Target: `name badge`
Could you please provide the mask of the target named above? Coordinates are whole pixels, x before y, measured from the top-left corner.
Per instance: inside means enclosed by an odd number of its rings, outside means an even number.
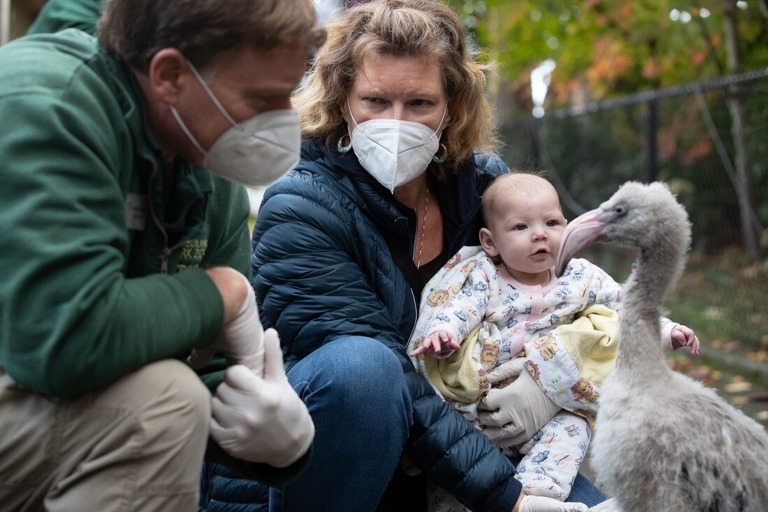
[[[126,225],[129,230],[142,231],[145,229],[148,213],[148,196],[135,193],[128,193],[125,202],[125,219]]]

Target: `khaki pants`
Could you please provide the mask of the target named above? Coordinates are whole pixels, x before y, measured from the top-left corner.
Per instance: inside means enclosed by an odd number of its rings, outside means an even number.
[[[135,512],[181,512],[197,510],[200,474],[207,440],[211,395],[193,371],[178,360],[163,360],[149,365],[122,378],[110,386],[71,400],[51,399],[19,388],[0,366],[0,510],[19,511]]]

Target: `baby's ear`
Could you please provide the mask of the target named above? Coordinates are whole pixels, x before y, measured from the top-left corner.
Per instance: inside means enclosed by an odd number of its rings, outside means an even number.
[[[495,246],[493,239],[493,235],[489,228],[484,227],[480,229],[479,234],[480,243],[484,250],[489,256],[494,257],[499,255],[499,252]]]

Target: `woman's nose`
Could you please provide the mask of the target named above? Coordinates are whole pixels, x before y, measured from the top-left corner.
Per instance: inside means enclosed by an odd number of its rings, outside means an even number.
[[[391,119],[402,121],[407,119],[405,118],[406,114],[405,110],[404,105],[400,104],[393,104],[391,110],[390,115],[391,113]]]

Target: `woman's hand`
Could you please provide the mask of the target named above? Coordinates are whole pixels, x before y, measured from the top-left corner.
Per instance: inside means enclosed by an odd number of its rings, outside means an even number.
[[[516,505],[512,512],[584,512],[588,511],[589,507],[583,503],[567,502],[562,502],[548,497],[525,495],[523,494]]]
[[[501,448],[506,448],[516,446],[528,440],[562,409],[548,397],[524,367],[525,358],[517,358],[505,363],[488,373],[488,380],[492,385],[502,380],[517,376],[516,380],[505,387],[490,389],[478,406],[478,421],[484,427],[484,433]]]

